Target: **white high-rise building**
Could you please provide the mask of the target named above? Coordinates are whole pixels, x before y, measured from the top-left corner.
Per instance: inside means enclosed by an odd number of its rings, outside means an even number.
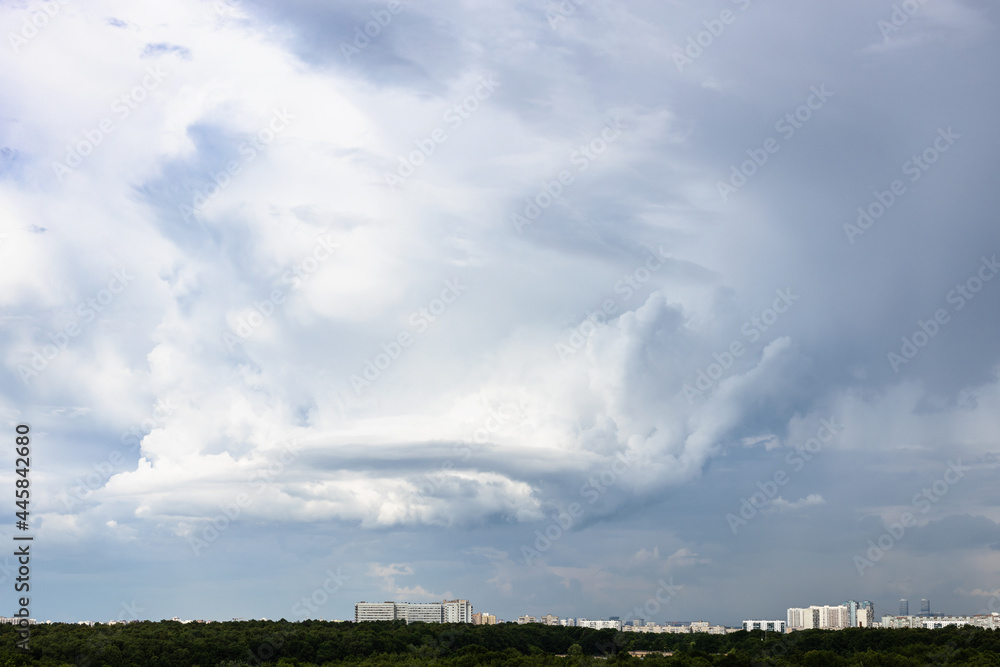
[[[472,606],[468,600],[447,600],[440,603],[416,603],[387,601],[382,603],[376,603],[360,602],[355,604],[355,622],[395,620],[403,620],[407,622],[423,622],[440,623],[444,622],[471,623],[473,619]]]
[[[472,623],[473,608],[471,604],[468,600],[446,600],[442,603],[443,607],[443,620],[447,623]]]
[[[776,620],[771,621],[765,620],[745,620],[742,624],[742,629],[746,631],[757,631],[762,630],[768,632],[786,633],[786,621]]]
[[[843,604],[847,607],[849,619],[846,627],[873,627],[875,623],[874,604],[868,601],[858,602],[854,600],[849,600]]]
[[[444,622],[443,603],[407,603],[397,603],[397,617],[407,621],[407,623],[414,622],[424,622],[439,623]],[[401,616],[399,613],[400,609],[402,612]]]
[[[850,615],[847,605],[825,605],[821,606],[812,606],[805,608],[789,608],[787,612],[787,630],[813,629],[838,629],[850,627]]]
[[[363,601],[355,604],[355,622],[397,620],[396,603],[390,601],[381,603],[369,602]]]

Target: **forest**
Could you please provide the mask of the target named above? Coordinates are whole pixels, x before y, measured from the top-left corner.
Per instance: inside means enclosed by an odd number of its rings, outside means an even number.
[[[810,630],[781,635],[742,631],[726,635],[692,634],[648,634],[561,626],[502,624],[490,626],[389,622],[366,623],[280,620],[182,624],[174,621],[148,621],[111,625],[46,624],[32,626],[28,653],[15,647],[19,637],[14,626],[0,625],[0,667],[21,665],[99,667],[109,666],[296,667],[419,665],[470,667],[481,665],[556,665],[568,667],[630,662],[637,666],[755,667],[792,665],[854,667],[947,665],[984,667],[1000,665],[1000,633],[976,628]],[[637,651],[658,652],[639,657],[632,654]]]

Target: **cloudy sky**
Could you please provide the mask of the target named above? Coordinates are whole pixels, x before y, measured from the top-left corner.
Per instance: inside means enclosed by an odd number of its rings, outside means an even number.
[[[597,618],[614,615],[660,621],[784,618],[786,607],[870,599],[879,617],[905,597],[953,614],[1000,608],[1000,491],[999,264],[997,10],[988,0],[794,2],[790,0],[422,2],[32,0],[0,4],[0,331],[0,407],[7,438],[0,485],[15,488],[15,426],[30,426],[30,531],[16,530],[12,495],[3,535],[34,534],[30,613],[41,620],[269,617],[351,619],[355,601],[470,599],[476,611]],[[13,557],[5,557],[0,576],[11,585]]]

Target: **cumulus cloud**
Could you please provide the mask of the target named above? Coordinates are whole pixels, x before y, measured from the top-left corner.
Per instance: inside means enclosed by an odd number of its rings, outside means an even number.
[[[826,504],[825,499],[819,494],[811,494],[795,501],[789,501],[780,496],[771,500],[769,508],[779,512],[783,512],[794,511],[806,507]]]
[[[162,557],[216,564],[272,533],[287,537],[264,560],[301,548],[295,535],[320,535],[300,558],[322,572],[330,558],[358,561],[357,580],[412,599],[457,588],[437,546],[478,559],[462,586],[485,586],[511,609],[522,590],[561,601],[564,615],[609,615],[573,605],[613,604],[616,589],[641,601],[664,572],[689,577],[682,615],[708,615],[693,600],[712,586],[704,573],[772,554],[774,540],[794,544],[813,512],[827,517],[829,550],[848,560],[869,521],[889,520],[958,456],[973,468],[921,521],[970,516],[933,528],[964,549],[986,548],[970,535],[1000,517],[989,473],[996,465],[1000,354],[994,333],[1000,292],[993,268],[1000,245],[990,167],[998,150],[992,100],[979,75],[996,57],[989,6],[978,0],[928,3],[886,32],[893,10],[857,0],[826,6],[734,4],[736,20],[681,66],[677,59],[717,13],[696,3],[591,4],[557,16],[517,5],[408,4],[365,40],[354,41],[382,4],[338,7],[316,2],[182,2],[147,6],[104,0],[93,8],[67,4],[34,31],[30,5],[0,8],[8,48],[0,52],[0,85],[9,92],[0,115],[0,416],[30,423],[53,456],[35,474],[57,493],[37,497],[37,526],[67,569],[77,548],[100,552],[105,538],[135,563]],[[518,559],[519,547],[576,504],[574,522],[535,568]],[[723,517],[767,482],[781,487],[766,514],[731,536]],[[236,502],[240,513],[204,554],[189,545]],[[936,581],[937,591],[972,590],[992,566],[969,553],[968,581]],[[389,545],[390,533],[427,558],[396,573]],[[754,613],[757,581],[746,577],[733,612]],[[898,595],[908,574],[879,582],[871,597]],[[841,425],[836,435],[816,445],[822,419]]]

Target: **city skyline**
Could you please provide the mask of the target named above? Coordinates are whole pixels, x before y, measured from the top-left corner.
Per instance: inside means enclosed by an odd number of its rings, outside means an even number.
[[[783,619],[788,609],[870,600],[880,615],[932,600],[931,611],[973,612],[992,603],[1000,586],[1000,440],[1000,190],[995,187],[997,12],[989,0],[843,0],[836,3],[662,0],[487,3],[397,0],[174,0],[169,2],[18,0],[0,10],[0,389],[8,543],[23,543],[0,554],[0,580],[14,609],[37,619],[351,618],[357,600],[468,600],[503,618],[543,614],[710,622],[734,627],[747,619]]]
[[[365,605],[368,609],[361,621],[384,620],[399,620],[433,622],[470,622],[478,624],[474,617],[490,616],[493,623],[518,623],[523,622],[565,624],[565,621],[617,621],[623,626],[638,625],[688,625],[692,623],[706,623],[713,627],[723,625],[728,628],[737,628],[747,623],[746,618],[735,624],[717,622],[714,617],[693,619],[658,619],[634,617],[630,614],[578,615],[541,614],[537,615],[520,611],[515,616],[509,617],[486,610],[474,611],[474,603],[469,599],[456,599],[437,602],[424,600],[416,601],[355,601],[352,613],[342,617],[310,617],[286,620],[358,621],[359,605]],[[852,604],[856,605],[857,613],[870,606],[872,610],[862,627],[871,622],[876,626],[884,616],[906,617],[902,598],[898,615],[882,612],[870,601],[859,602],[852,600],[840,603],[827,602],[810,606],[827,609],[844,606],[843,622],[834,622],[830,627],[857,627],[857,622],[851,620]],[[964,617],[1000,614],[1000,590],[996,590],[986,606],[974,611],[938,611],[916,614],[909,618]],[[794,610],[807,611],[809,607],[786,607],[786,613],[778,617],[753,616],[760,622],[786,622],[786,616]],[[78,619],[63,622],[75,623],[86,622],[127,622],[139,620],[157,620],[150,618],[140,618],[134,613],[132,618],[123,618],[102,620]],[[249,620],[246,618],[189,620],[183,622],[219,622]],[[375,608],[395,605],[389,615]],[[0,622],[16,623],[16,619],[4,619],[0,616]],[[789,629],[804,629],[799,625],[789,623]],[[159,620],[182,620],[176,616]],[[430,612],[430,607],[437,607],[436,615]],[[32,617],[31,623],[41,622]],[[265,616],[259,620],[269,620]]]

